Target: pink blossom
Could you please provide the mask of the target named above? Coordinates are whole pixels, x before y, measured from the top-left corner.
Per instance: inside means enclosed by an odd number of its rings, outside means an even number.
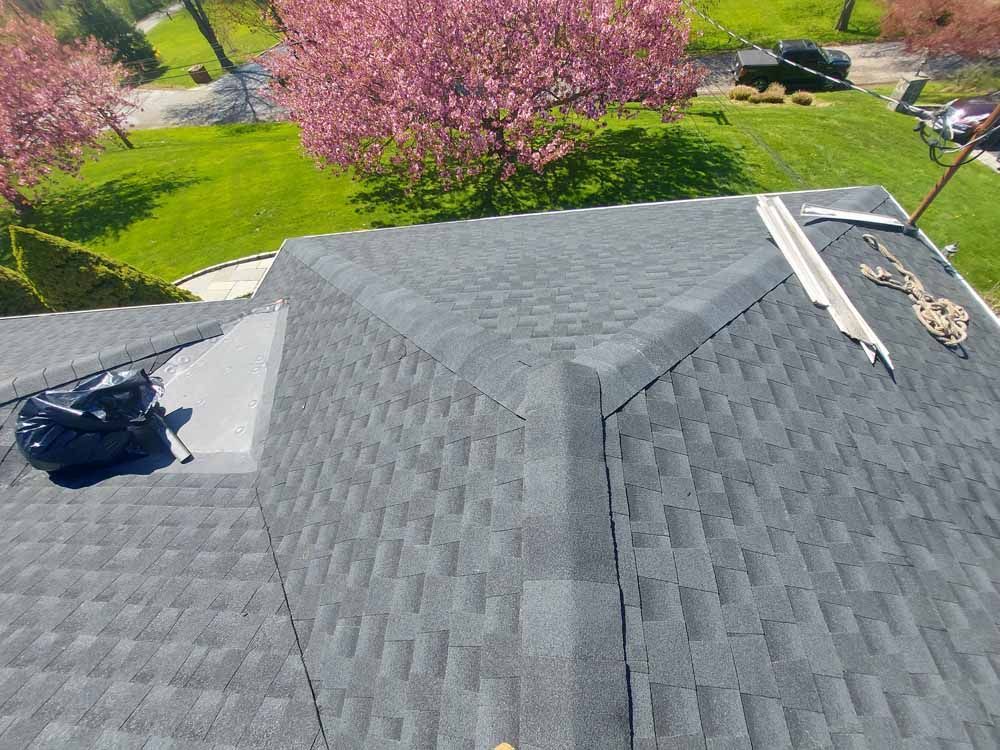
[[[36,185],[54,170],[76,172],[82,163],[87,148],[98,147],[98,135],[107,127],[124,127],[123,111],[128,104],[125,91],[119,86],[125,71],[121,66],[111,64],[110,52],[93,41],[71,45],[60,44],[49,26],[20,12],[10,12],[4,0],[0,0],[0,69],[0,195],[17,205],[26,203],[22,190]]]
[[[368,3],[339,0],[278,0],[279,12],[287,27],[288,54],[269,59],[277,80],[275,97],[301,125],[303,145],[323,162],[371,175],[399,165],[415,180],[431,169],[444,179],[483,173],[488,163],[497,164],[502,178],[510,177],[522,165],[538,170],[568,154],[594,130],[593,123],[607,114],[627,115],[623,104],[634,101],[661,112],[664,120],[675,119],[698,84],[702,71],[683,55],[690,28],[679,0],[374,0]]]

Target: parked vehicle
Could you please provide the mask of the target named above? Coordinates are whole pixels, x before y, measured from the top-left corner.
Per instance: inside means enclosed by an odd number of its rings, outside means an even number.
[[[1000,91],[981,97],[954,99],[935,112],[929,126],[944,138],[960,145],[965,145],[970,139],[972,134],[981,123],[986,120],[1000,102]],[[982,142],[978,145],[988,150],[1000,150],[1000,128]]]
[[[793,62],[838,79],[847,79],[851,64],[851,58],[842,51],[822,48],[809,40],[781,40],[772,49],[778,59],[756,49],[740,50],[736,55],[733,71],[734,79],[737,84],[750,85],[762,91],[772,82],[780,82],[789,90],[825,88],[831,84],[823,78],[807,72],[788,63]]]

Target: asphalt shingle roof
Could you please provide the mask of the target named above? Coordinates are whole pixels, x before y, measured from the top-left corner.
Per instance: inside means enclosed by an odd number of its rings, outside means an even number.
[[[209,321],[224,321],[236,317],[247,308],[247,301],[236,301],[164,305],[0,319],[0,381],[30,372],[40,372],[45,368],[69,363],[73,360],[131,344],[145,344],[153,337]]]
[[[129,330],[146,338],[127,358],[153,368],[190,341],[221,334],[225,321],[280,297],[289,304],[270,425],[254,473],[218,475],[162,470],[57,483],[27,467],[11,445],[18,400],[0,404],[0,747],[491,748],[504,741],[518,748],[996,747],[1000,740],[998,498],[1000,494],[1000,339],[977,303],[921,239],[878,233],[931,290],[966,305],[974,317],[969,340],[958,352],[941,347],[919,326],[904,296],[864,280],[856,264],[878,261],[852,226],[827,221],[805,227],[844,287],[889,348],[897,370],[874,367],[806,297],[753,211],[752,197],[490,220],[289,241],[251,303],[171,306],[157,323],[149,309],[0,321],[0,337],[21,348],[0,353],[10,399],[100,352],[110,361]],[[804,200],[858,210],[896,211],[881,188],[785,196],[793,210]]]
[[[505,339],[527,346],[545,357],[570,360],[579,351],[601,343],[662,306],[665,300],[676,297],[760,248],[766,237],[749,238],[742,228],[758,223],[753,200],[723,200],[673,202],[668,220],[661,204],[547,213],[322,236],[295,240],[294,247],[313,247],[328,257],[332,252],[386,278],[398,279],[428,300],[475,323]],[[794,213],[806,199],[822,202],[837,196],[837,191],[788,195],[788,205]]]
[[[856,264],[872,255],[856,228],[828,248],[824,257],[862,313],[883,333],[896,365],[895,378],[862,362],[856,345],[838,333],[825,311],[814,308],[794,277],[763,298],[627,403],[609,422],[620,443],[623,493],[632,547],[639,594],[630,629],[642,642],[636,649],[648,665],[632,688],[652,704],[644,735],[661,747],[708,740],[762,747],[899,747],[958,746],[995,747],[998,687],[997,502],[1000,497],[1000,390],[996,378],[1000,347],[996,333],[921,242],[896,235],[882,236],[930,289],[967,303],[978,324],[961,352],[938,345],[917,323],[906,296],[864,280]]]

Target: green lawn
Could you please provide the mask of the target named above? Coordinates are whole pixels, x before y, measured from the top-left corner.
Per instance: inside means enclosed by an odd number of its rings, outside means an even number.
[[[146,84],[151,87],[173,87],[188,88],[196,85],[187,73],[187,68],[196,63],[203,63],[214,79],[222,75],[222,69],[211,49],[188,12],[185,10],[172,14],[172,18],[163,20],[147,34],[148,38],[156,50],[158,58],[163,67],[160,76]],[[260,30],[234,24],[217,24],[215,28],[221,42],[232,60],[239,64],[277,42],[276,37]]]
[[[847,33],[836,31],[835,26],[843,4],[842,0],[769,0],[765,2],[750,0],[701,0],[699,6],[705,13],[742,36],[764,45],[770,45],[782,38],[809,38],[819,42],[870,42],[879,36],[883,7],[879,0],[858,0]],[[694,33],[691,44],[692,49],[700,51],[727,50],[744,46],[698,17],[694,17]]]
[[[964,76],[954,80],[934,80],[927,83],[919,99],[920,103],[943,103],[956,98],[981,95],[1000,90],[1000,71],[992,70]]]
[[[360,181],[318,170],[300,152],[293,124],[184,128],[134,133],[137,149],[128,152],[115,145],[84,168],[81,179],[59,178],[26,223],[76,241],[171,280],[210,264],[276,248],[289,236],[512,212],[754,192],[883,184],[911,209],[940,173],[911,129],[911,119],[888,112],[881,103],[856,93],[820,94],[821,107],[734,104],[715,98],[698,99],[682,122],[666,126],[645,111],[629,122],[614,121],[587,150],[571,156],[542,176],[531,174],[517,177],[498,191],[468,190],[446,194],[433,186],[409,192],[389,178]],[[963,168],[921,224],[940,243],[961,242],[956,264],[982,290],[1000,281],[1000,246],[995,241],[995,197],[1000,177],[977,164]],[[0,213],[0,227],[12,216]]]

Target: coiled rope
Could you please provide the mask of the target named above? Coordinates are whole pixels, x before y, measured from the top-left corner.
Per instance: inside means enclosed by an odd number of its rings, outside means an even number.
[[[879,265],[874,270],[866,264],[860,264],[861,273],[875,283],[901,291],[911,297],[915,301],[912,307],[920,323],[939,341],[946,346],[953,347],[957,346],[967,338],[970,317],[965,308],[944,297],[935,297],[927,292],[923,284],[912,272],[905,268],[896,256],[872,234],[864,234],[863,239],[895,266],[902,278],[898,279]]]

